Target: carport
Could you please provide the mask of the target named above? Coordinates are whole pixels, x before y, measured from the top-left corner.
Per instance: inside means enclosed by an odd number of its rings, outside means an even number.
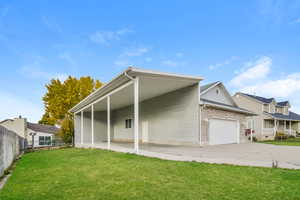
[[[89,147],[113,149],[115,147],[134,150],[132,152],[139,153],[139,143],[174,144],[188,144],[199,145],[199,82],[203,79],[200,77],[188,76],[144,70],[130,67],[111,81],[91,94],[69,111],[74,113],[75,135],[75,146],[80,147]]]

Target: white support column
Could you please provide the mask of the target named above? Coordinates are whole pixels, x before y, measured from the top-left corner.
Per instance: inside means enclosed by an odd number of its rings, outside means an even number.
[[[274,136],[276,136],[277,128],[277,121],[278,120],[274,119]]]
[[[139,79],[137,76],[134,80],[134,147],[135,153],[138,153],[139,151]]]
[[[91,107],[91,133],[92,137],[91,135],[92,139],[91,137],[92,141],[91,139],[92,143],[92,146],[94,146],[94,104],[92,104]]]
[[[292,132],[291,122],[290,120],[289,127],[289,133],[291,136]]]
[[[251,133],[250,131],[250,136],[251,140],[250,138],[252,144],[253,140],[253,136],[254,124],[254,120],[252,117],[250,123],[251,123],[250,127],[251,127],[250,129]]]
[[[286,124],[286,120],[284,120],[284,134],[287,129]]]
[[[83,144],[83,111],[81,111],[81,144]]]
[[[107,148],[110,149],[111,147],[111,133],[110,135],[111,127],[110,112],[110,96],[107,96],[107,142],[108,142],[107,146],[108,144]]]

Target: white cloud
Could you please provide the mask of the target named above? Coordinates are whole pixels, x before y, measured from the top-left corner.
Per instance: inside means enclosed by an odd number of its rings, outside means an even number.
[[[289,100],[292,105],[292,110],[300,113],[300,73],[294,73],[271,78],[270,75],[272,64],[272,58],[264,56],[253,62],[248,62],[245,64],[246,68],[230,81],[230,85],[234,88],[235,91],[239,91],[251,94],[255,94],[259,96],[268,97],[268,98],[272,97],[277,99],[277,101],[285,100]]]
[[[251,66],[244,71],[240,73],[230,81],[230,84],[236,87],[238,87],[242,86],[246,84],[253,83],[254,81],[262,79],[267,77],[266,76],[270,73],[272,63],[272,59],[271,58],[266,56],[262,56],[257,60],[253,62],[250,62],[246,63],[246,66]]]
[[[0,120],[3,120],[8,118],[12,118],[19,117],[17,116],[21,115],[24,117],[28,118],[29,121],[33,122],[37,122],[41,117],[43,113],[43,105],[41,104],[36,104],[27,99],[2,91],[0,91],[0,111],[1,109],[0,116]]]
[[[108,45],[110,41],[120,40],[122,36],[134,32],[131,29],[125,28],[123,29],[122,29],[114,31],[98,31],[90,35],[89,37],[91,41],[96,43],[99,44],[104,45]]]
[[[209,68],[210,70],[214,70],[218,69],[218,68],[223,66],[228,65],[234,61],[238,59],[238,58],[237,56],[233,56],[224,61],[217,63],[213,65],[210,65]]]
[[[50,30],[54,32],[61,33],[63,32],[61,26],[60,26],[55,18],[51,18],[47,16],[42,16],[41,19],[42,23]]]
[[[61,73],[52,73],[43,71],[39,66],[38,67],[36,63],[32,65],[26,65],[20,68],[19,72],[26,77],[38,79],[44,79],[49,80],[54,79],[58,79],[62,81],[66,80],[68,76],[67,74]]]
[[[180,52],[179,52],[175,54],[177,55],[176,56],[179,58],[183,57],[184,54]]]
[[[162,65],[173,67],[183,66],[187,64],[186,62],[173,60],[167,59],[169,60],[164,60],[160,63],[162,63]]]
[[[291,22],[293,24],[295,24],[300,23],[300,18],[297,19]]]
[[[146,63],[147,62],[151,62],[153,59],[150,57],[146,57],[148,58],[145,58]]]
[[[150,49],[145,47],[139,47],[137,48],[131,48],[126,50],[119,55],[116,61],[114,61],[114,65],[119,66],[123,66],[121,67],[128,66],[132,66],[134,62],[132,62],[132,60],[134,57],[138,57],[142,56],[150,51]],[[148,63],[149,62],[153,59],[148,57],[145,59]]]
[[[76,62],[69,52],[65,52],[63,53],[58,56],[60,59],[64,60],[72,66],[75,66],[76,64]]]
[[[141,47],[139,48],[135,48],[127,50],[120,55],[122,57],[135,57],[140,56],[148,52],[149,50],[149,49],[145,47]]]

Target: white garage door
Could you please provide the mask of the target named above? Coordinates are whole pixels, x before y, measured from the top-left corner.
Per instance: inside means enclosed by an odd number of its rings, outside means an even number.
[[[209,144],[213,145],[220,144],[227,144],[236,143],[238,142],[237,133],[238,125],[237,121],[228,120],[216,119],[210,119],[209,122]]]

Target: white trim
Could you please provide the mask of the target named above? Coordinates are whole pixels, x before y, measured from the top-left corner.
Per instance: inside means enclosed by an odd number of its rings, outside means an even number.
[[[128,82],[123,85],[122,85],[119,87],[115,89],[109,93],[105,95],[93,102],[87,105],[79,110],[75,112],[75,114],[81,111],[82,110],[86,109],[88,107],[93,104],[95,104],[111,95],[119,91],[132,84],[133,84],[133,81],[130,81]]]
[[[202,96],[204,94],[213,88],[221,83],[219,80],[218,82],[217,82],[210,87],[200,93]]]
[[[201,94],[200,96],[201,90],[200,82],[199,81],[198,88],[198,101],[200,106],[199,107],[199,144],[201,147],[202,143],[202,106],[200,105],[201,99],[200,101]]]
[[[92,104],[91,107],[91,127],[92,141],[92,145],[94,145],[94,104]]]
[[[107,148],[110,149],[111,147],[111,135],[110,130],[111,132],[111,127],[110,112],[110,96],[107,96]]]
[[[116,77],[109,82],[103,86],[99,88],[93,92],[77,104],[68,111],[71,112],[75,112],[73,111],[83,103],[87,101],[93,96],[100,91],[102,91],[108,88],[112,85],[113,85],[116,80],[119,79],[125,78],[128,79],[128,77],[124,74],[126,73],[127,75],[131,75],[130,72],[142,75],[163,76],[163,77],[167,76],[172,78],[181,79],[188,79],[196,81],[200,81],[204,79],[202,77],[194,76],[182,75],[170,73],[160,72],[149,70],[139,69],[137,68],[129,67]]]
[[[238,119],[237,121],[237,144],[241,143],[240,142],[240,123]]]
[[[81,144],[83,144],[83,111],[81,111]]]
[[[136,77],[134,81],[134,147],[135,153],[138,153],[139,151],[139,77]]]

